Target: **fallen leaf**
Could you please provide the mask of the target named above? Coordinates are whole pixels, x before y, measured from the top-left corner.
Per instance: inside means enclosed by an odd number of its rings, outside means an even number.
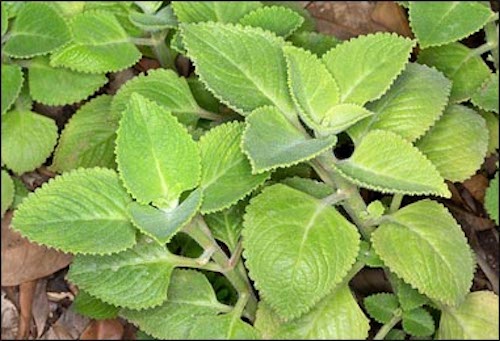
[[[8,299],[4,291],[2,289],[1,294],[1,340],[14,340],[18,332],[19,326],[19,313],[17,309],[13,303]]]
[[[87,327],[80,337],[80,340],[119,340],[123,338],[124,328],[122,324],[116,319],[108,319],[104,320],[93,320]]]
[[[43,334],[46,323],[50,313],[49,303],[46,290],[47,284],[47,279],[40,279],[37,284],[34,297],[32,308],[32,313],[34,322],[36,327],[37,333],[36,337],[39,338]]]
[[[84,316],[78,314],[70,307],[66,309],[56,322],[41,336],[40,340],[74,340],[78,339],[82,332],[83,332],[90,322],[90,319]]]
[[[32,281],[21,283],[19,287],[19,300],[20,310],[19,327],[17,337],[18,340],[27,339],[30,333],[30,328],[32,313],[32,307],[33,299],[36,287],[36,280]]]
[[[484,199],[487,186],[488,188],[489,181],[487,177],[480,173],[479,173],[466,180],[462,183],[464,187],[468,190],[474,199],[481,203],[484,203]]]

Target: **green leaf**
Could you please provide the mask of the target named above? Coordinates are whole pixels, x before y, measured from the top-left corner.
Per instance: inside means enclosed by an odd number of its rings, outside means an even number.
[[[489,185],[486,191],[485,198],[485,208],[490,218],[500,225],[499,214],[498,202],[499,190],[499,172],[497,172],[493,180],[491,180]]]
[[[382,324],[388,323],[393,317],[399,307],[399,303],[396,295],[388,293],[379,293],[377,294],[373,294],[364,298],[363,302],[366,309],[369,314],[373,318],[378,322]]]
[[[409,17],[411,27],[417,38],[422,49],[432,46],[437,46],[456,41],[466,37],[479,30],[483,27],[493,14],[489,7],[484,6],[478,2],[449,2],[409,1]]]
[[[197,189],[190,194],[180,205],[174,208],[166,210],[159,209],[146,205],[142,205],[136,202],[129,203],[129,210],[133,224],[140,229],[140,231],[156,240],[161,245],[165,244],[184,226],[191,220],[201,206],[202,200],[202,194],[201,190]]]
[[[53,162],[49,169],[56,172],[63,172],[81,167],[86,168],[91,168],[97,166],[115,169],[116,167],[114,150],[116,135],[116,130],[118,126],[119,116],[112,114],[110,108],[112,96],[106,95],[102,95],[84,104],[69,120],[61,134],[58,145],[55,150]]]
[[[339,104],[334,106],[326,113],[324,118],[321,123],[322,127],[321,126],[322,131],[327,132],[332,134],[336,134],[345,130],[351,126],[364,119],[368,117],[373,115],[374,113],[368,110],[361,106],[347,103],[348,104]]]
[[[260,185],[269,177],[269,173],[265,172],[259,174],[253,175],[250,163],[245,155],[240,148],[242,134],[246,124],[240,122],[230,122],[213,128],[200,138],[198,145],[200,150],[202,171],[200,187],[203,189],[204,199],[201,209],[201,213],[209,213],[221,210],[234,204],[243,198]]]
[[[181,193],[198,186],[200,174],[200,158],[197,146],[185,128],[166,109],[134,92],[131,96],[129,107],[124,111],[117,134],[116,145],[116,159],[121,177],[126,187],[134,197],[141,203],[147,204],[151,202],[160,207],[175,207]]]
[[[133,78],[124,84],[119,90],[113,99],[111,108],[113,113],[119,115],[126,109],[131,96],[135,92],[160,105],[177,117],[181,123],[188,124],[196,123],[200,109],[192,95],[188,85],[185,79],[179,76],[172,70],[159,69],[157,70],[150,70],[147,75],[143,74]]]
[[[1,67],[1,114],[3,115],[14,103],[20,94],[24,79],[21,67],[16,65],[2,64]]]
[[[499,117],[491,112],[480,111],[479,113],[485,120],[487,128],[489,132],[489,140],[487,152],[487,156],[494,154],[499,147],[499,137],[500,133],[499,122]]]
[[[160,306],[155,308],[143,310],[133,310],[125,309],[121,311],[121,315],[144,331],[159,339],[186,339],[194,325],[192,322],[198,317],[207,315],[214,316],[220,312],[227,311],[227,307],[218,302],[212,287],[206,277],[198,271],[174,269],[168,289],[167,300]]]
[[[367,133],[350,158],[339,161],[333,165],[340,173],[351,181],[363,187],[387,193],[399,193],[413,195],[424,195],[431,194],[448,197],[450,193],[444,181],[432,163],[410,143],[398,135],[388,131],[374,130]]]
[[[216,113],[220,111],[221,107],[220,103],[198,78],[194,74],[192,76],[186,79],[191,92],[194,98],[199,105],[201,107],[209,111],[216,112]]]
[[[76,255],[68,273],[68,279],[93,296],[109,304],[132,309],[142,309],[159,305],[165,301],[172,271],[176,265],[173,255],[164,246],[153,243],[147,237],[141,239],[133,248],[109,255]]]
[[[309,32],[297,32],[290,36],[289,40],[296,46],[310,51],[319,57],[321,57],[325,53],[339,44],[341,40],[339,40],[333,36],[320,33],[316,32]]]
[[[366,264],[366,266],[373,268],[379,268],[384,266],[384,264],[380,258],[375,252],[372,247],[371,244],[363,240],[362,240],[360,244],[360,248],[357,259],[362,262]]]
[[[72,306],[75,311],[79,314],[87,316],[93,319],[111,319],[117,317],[120,308],[106,303],[92,296],[83,290],[79,290],[78,295],[76,296]]]
[[[420,293],[402,280],[396,277],[395,283],[395,288],[398,299],[401,306],[404,311],[409,311],[420,307],[425,304],[429,302],[428,298]]]
[[[202,316],[196,319],[194,323],[194,328],[192,328],[187,339],[197,339],[209,340],[222,339],[226,340],[230,339],[245,340],[253,340],[260,339],[260,335],[255,328],[241,320],[238,315],[232,313],[215,316],[209,315]]]
[[[280,167],[288,167],[313,158],[332,147],[336,143],[337,139],[335,135],[332,135],[314,139],[307,136],[298,130],[293,124],[288,121],[276,107],[271,107],[267,106],[254,110],[247,118],[247,123],[242,140],[242,149],[249,158],[252,168],[253,173],[260,173]]]
[[[129,20],[137,27],[143,31],[148,32],[155,32],[167,29],[176,28],[178,25],[177,20],[172,10],[171,6],[167,6],[154,14],[141,13],[133,11],[129,15]]]
[[[209,22],[197,24],[181,25],[181,35],[189,57],[195,63],[195,71],[205,85],[225,104],[242,115],[247,115],[253,110],[265,105],[275,105],[286,115],[295,115],[293,102],[289,95],[286,74],[286,63],[281,49],[285,44],[283,39],[260,28]],[[226,84],[231,84],[230,88]]]
[[[48,105],[54,106],[74,103],[85,99],[96,92],[101,87],[109,81],[104,74],[85,74],[62,68],[55,68],[50,66],[48,57],[40,57],[31,61],[29,68],[29,80],[30,94],[35,101]]]
[[[57,127],[54,120],[45,116],[29,111],[19,111],[15,110],[9,112],[2,116],[1,139],[1,152],[3,161],[8,168],[19,174],[34,170],[45,162],[52,152],[56,144],[58,136]]]
[[[387,334],[384,339],[385,340],[405,340],[407,334],[403,331],[400,329],[391,329]],[[401,3],[403,1],[398,1],[398,3]]]
[[[235,251],[243,226],[243,217],[247,203],[245,200],[222,211],[203,216],[212,233],[215,238],[225,243],[231,252]]]
[[[77,14],[81,13],[84,10],[85,6],[85,1],[58,1],[56,2],[47,2],[56,9],[56,11],[64,17],[68,18],[72,17]]]
[[[163,3],[163,1],[134,1],[134,4],[141,8],[141,9],[144,13],[151,14],[155,13],[159,10]]]
[[[233,2],[203,1],[192,2],[178,1],[172,1],[172,7],[179,21],[185,23],[194,23],[210,21],[225,23],[236,23],[246,14],[262,6],[262,4],[258,1]]]
[[[131,199],[123,188],[115,171],[97,168],[74,170],[57,177],[47,183],[24,199],[15,214],[12,223],[13,228],[21,233],[30,240],[70,253],[103,254],[122,251],[134,245],[136,231],[129,219],[126,209]]]
[[[335,287],[344,277],[354,262],[359,249],[359,235],[354,226],[332,207],[304,193],[280,184],[265,188],[247,207],[244,219],[243,239],[244,255],[250,276],[254,280],[260,295],[282,318],[289,319],[300,316],[309,310]]]
[[[376,33],[352,39],[337,46],[321,57],[332,74],[340,88],[340,102],[345,103],[351,103],[363,105],[367,102],[380,98],[387,90],[406,65],[415,42],[407,38],[389,33]]]
[[[2,2],[1,9],[1,36],[2,36],[7,32],[8,26],[8,19],[9,19],[6,7],[5,7]]]
[[[284,322],[272,309],[265,301],[261,300],[258,303],[254,325],[254,326],[260,333],[263,339],[271,339],[278,329]]]
[[[15,190],[14,183],[10,175],[6,171],[2,169],[1,172],[1,215],[2,219],[5,213],[13,203]]]
[[[383,203],[379,200],[374,200],[368,205],[367,206],[367,211],[372,219],[379,219],[386,212],[386,208]]]
[[[447,340],[454,339],[490,339],[494,340],[499,339],[499,326],[498,322],[499,316],[499,299],[497,295],[489,291],[476,291],[468,294],[463,304],[456,308],[447,307],[443,310],[437,335],[437,339]]]
[[[471,97],[483,84],[489,78],[491,73],[489,68],[480,56],[474,55],[474,51],[459,43],[452,43],[444,46],[429,48],[421,51],[418,57],[418,63],[425,64],[434,67],[445,74],[444,75],[452,81],[452,87],[450,97],[450,103],[465,101]]]
[[[412,310],[403,311],[402,318],[402,324],[404,331],[411,335],[421,337],[430,336],[434,333],[435,329],[434,321],[431,315],[428,311],[423,308],[416,308]]]
[[[30,192],[26,187],[26,186],[20,179],[16,177],[17,178],[12,178],[14,185],[15,191],[13,200],[11,208],[17,209],[19,205],[23,202]]]
[[[432,162],[443,177],[448,180],[458,182],[466,179],[473,175],[480,167],[484,160],[488,148],[489,134],[486,125],[485,120],[472,109],[461,105],[451,105],[446,109],[444,114],[436,124],[421,139],[416,142],[416,147]]]
[[[471,102],[476,106],[484,110],[492,111],[498,114],[499,112],[499,86],[498,73],[492,73],[490,78],[480,87],[476,93],[472,94],[471,98]]]
[[[318,199],[322,199],[334,193],[334,191],[332,187],[322,182],[307,178],[295,177],[290,178],[286,178],[280,182],[290,187],[305,193]]]
[[[279,6],[267,6],[265,7],[261,7],[247,14],[239,20],[239,23],[245,26],[259,27],[272,32],[279,36],[287,37],[297,30],[304,22],[304,18],[294,11],[288,8]]]
[[[74,17],[71,22],[71,27],[73,35],[73,39],[71,43],[56,51],[51,57],[51,66],[63,66],[79,72],[96,73],[116,72],[129,67],[136,63],[140,59],[141,54],[134,44],[129,41],[128,35],[117,19],[112,13],[105,11],[92,11],[79,14]]]
[[[450,213],[439,203],[427,199],[408,205],[391,215],[391,220],[380,225],[372,234],[372,241],[374,249],[387,266],[399,277],[430,298],[451,305],[460,304],[470,288],[473,276],[475,262],[470,248],[463,232]]]
[[[46,4],[37,2],[26,2],[19,11],[12,26],[11,35],[4,46],[3,51],[8,55],[15,58],[30,58],[34,56],[46,54],[67,43],[70,39],[70,32],[64,19],[50,6]]]
[[[413,63],[409,63],[404,71],[396,80],[389,90],[378,100],[367,105],[368,109],[376,114],[360,122],[348,130],[349,134],[358,144],[364,135],[369,131],[375,129],[387,130],[398,134],[410,142],[414,141],[425,133],[441,116],[448,102],[451,86],[451,82],[438,71],[423,65]]]

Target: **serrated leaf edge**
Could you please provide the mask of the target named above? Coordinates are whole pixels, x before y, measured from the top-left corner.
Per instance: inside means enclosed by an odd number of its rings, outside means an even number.
[[[486,79],[482,84],[476,91],[476,92],[471,95],[470,98],[471,103],[477,108],[481,110],[494,112],[498,114],[498,111],[495,111],[495,109],[489,110],[491,109],[484,108],[475,101],[475,95],[479,94],[482,89],[487,86],[496,78],[498,78],[498,72],[492,72],[489,78]]]
[[[363,304],[365,308],[365,309],[369,315],[371,317],[378,322],[382,324],[385,324],[386,322],[379,319],[375,316],[370,313],[370,309],[367,307],[366,303],[366,299],[368,299],[370,297],[385,297],[394,296],[398,304],[398,306],[400,305],[397,297],[396,294],[387,292],[379,292],[381,293],[376,293],[368,296],[363,300]]]
[[[413,311],[416,310],[420,310],[425,312],[426,315],[430,317],[430,320],[434,330],[436,329],[435,323],[433,318],[432,317],[432,316],[428,311],[421,307],[420,307],[407,311],[403,311],[402,318],[402,325],[405,332],[413,336],[430,336],[424,333],[410,333],[405,327],[405,321],[407,321],[407,319],[405,319],[406,314],[408,314]]]
[[[14,99],[13,99],[11,103],[9,103],[5,109],[1,114],[2,115],[8,112],[9,110],[19,97],[20,93],[25,81],[24,73],[21,67],[17,65],[13,65],[11,66],[16,66],[16,70],[20,72],[21,76],[21,81],[19,86],[15,93]],[[1,65],[7,65],[5,64],[1,63],[3,64]]]
[[[291,35],[300,27],[301,27],[305,20],[301,15],[294,11],[289,8],[277,5],[272,5],[270,6],[263,6],[256,9],[246,14],[241,18],[239,19],[238,23],[245,26],[250,26],[248,25],[242,24],[242,20],[243,21],[247,20],[247,17],[260,16],[261,12],[273,12],[277,14],[281,11],[287,12],[298,19],[299,22],[289,31],[287,35],[281,36],[285,39]],[[266,30],[273,34],[278,35],[272,31]],[[255,25],[251,27],[256,27]]]

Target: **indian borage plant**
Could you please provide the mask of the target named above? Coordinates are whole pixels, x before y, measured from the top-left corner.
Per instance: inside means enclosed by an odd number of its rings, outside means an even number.
[[[498,338],[498,296],[488,291],[470,292],[476,259],[459,225],[437,198],[451,196],[445,181],[462,181],[474,174],[487,154],[499,147],[494,133],[498,122],[498,79],[479,55],[490,51],[496,69],[498,62],[496,14],[480,2],[406,3],[415,40],[388,33],[375,33],[343,42],[312,31],[315,26],[305,10],[262,2],[223,2],[49,3],[2,3],[2,165],[18,176],[43,164],[58,141],[50,168],[60,174],[26,197],[16,210],[11,226],[31,240],[75,255],[67,277],[81,289],[74,304],[77,311],[95,318],[122,316],[156,338],[368,338],[370,317],[383,325],[374,338],[414,336],[441,338]],[[106,73],[121,70],[137,62],[141,55],[155,56],[166,68],[147,72],[126,82],[115,96],[101,94],[82,104],[59,136],[53,121],[32,111],[32,100],[53,106],[84,100],[107,82]],[[360,307],[347,283],[364,267],[383,268],[394,291],[367,296]],[[171,69],[177,52],[193,60],[196,77],[181,78]],[[9,172],[2,170],[2,214],[10,205],[15,191]],[[457,41],[482,28],[486,34],[486,45],[471,50]],[[339,160],[331,151],[347,135],[355,142],[351,157]],[[360,186],[393,197],[390,205],[378,200],[367,205],[359,194]],[[403,195],[429,196],[400,208]],[[417,42],[421,50],[415,63],[408,61]]]

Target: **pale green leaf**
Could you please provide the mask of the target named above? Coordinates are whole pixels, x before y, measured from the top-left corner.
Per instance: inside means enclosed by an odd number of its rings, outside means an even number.
[[[200,151],[202,172],[200,185],[203,190],[204,201],[200,211],[203,213],[211,213],[229,207],[246,196],[269,177],[269,173],[265,172],[253,175],[250,163],[240,147],[242,134],[246,125],[241,122],[230,122],[213,128],[200,138],[198,145]]]
[[[321,57],[325,53],[339,44],[341,40],[339,40],[333,36],[320,33],[316,32],[309,32],[297,32],[290,36],[289,39],[294,45],[310,51],[319,57]]]
[[[215,238],[225,243],[231,252],[234,251],[238,243],[241,231],[243,227],[243,216],[245,211],[246,201],[241,201],[239,203],[219,212],[205,215],[204,218],[212,233]]]
[[[50,67],[48,57],[40,57],[31,61],[29,68],[29,89],[33,100],[48,105],[55,106],[74,103],[85,99],[96,92],[101,87],[109,81],[104,74],[86,74],[73,71],[69,69]]]
[[[15,190],[14,183],[10,175],[6,171],[2,169],[1,172],[1,210],[0,215],[3,219],[4,214],[12,204],[14,199]]]
[[[54,120],[48,117],[29,111],[19,111],[15,110],[9,112],[2,116],[1,139],[1,149],[2,159],[6,166],[18,174],[34,170],[45,162],[52,152],[56,144],[58,136],[57,127]]]
[[[322,127],[321,128],[322,130],[332,134],[336,134],[345,130],[351,126],[364,119],[373,115],[374,113],[368,110],[361,106],[354,104],[344,103],[346,104],[339,104],[332,107],[330,109],[325,115],[321,123]]]
[[[362,240],[360,244],[360,249],[357,257],[358,261],[362,261],[367,266],[373,268],[379,268],[384,266],[384,264],[380,258],[373,249],[373,248],[370,243],[366,242],[367,241]]]
[[[141,13],[133,11],[129,15],[129,20],[137,27],[146,32],[154,32],[172,28],[176,28],[178,24],[175,16],[172,10],[171,6],[167,6],[154,14]]]
[[[159,10],[163,3],[163,1],[134,1],[134,4],[141,8],[141,9],[144,13],[151,14],[156,12]]]
[[[476,106],[484,110],[492,111],[498,114],[499,112],[499,86],[498,73],[492,73],[490,78],[480,87],[476,93],[472,94],[471,98],[471,102]]]
[[[133,1],[85,1],[85,12],[91,12],[96,10],[99,11],[104,11],[114,15],[120,24],[126,32],[128,36],[133,37],[144,37],[144,32],[131,23],[129,19],[129,15],[133,8],[132,9]]]
[[[433,334],[435,330],[435,326],[434,321],[430,313],[422,307],[411,310],[403,311],[402,318],[402,324],[404,331],[411,335],[420,337],[429,336]]]
[[[316,20],[306,8],[304,8],[304,4],[296,1],[262,1],[263,6],[276,6],[285,7],[290,9],[300,15],[304,20],[303,24],[297,29],[297,33],[306,31],[308,32],[316,30]]]
[[[303,178],[295,176],[296,177],[287,178],[281,181],[281,183],[286,185],[290,187],[308,194],[318,199],[322,199],[334,193],[334,191],[332,187],[322,182],[317,181],[309,178]]]
[[[414,45],[414,41],[391,33],[376,33],[351,39],[338,45],[323,56],[323,60],[339,86],[341,95],[339,100],[343,103],[352,103],[362,105],[369,101],[377,99],[383,95],[407,64],[411,51]]]
[[[373,294],[364,298],[363,302],[366,309],[370,316],[380,323],[383,324],[388,323],[393,317],[399,307],[399,303],[396,295],[388,293],[380,293],[376,294]]]
[[[261,297],[283,318],[288,319],[300,316],[309,310],[335,287],[343,278],[354,262],[359,249],[359,235],[354,226],[332,207],[309,195],[281,184],[277,184],[266,188],[247,206],[244,220],[243,239],[244,255],[250,276],[254,281]]]
[[[85,1],[55,1],[53,2],[47,2],[51,5],[64,17],[70,18],[71,17],[82,12],[84,12],[83,11],[85,7]]]
[[[3,48],[3,52],[12,57],[19,58],[27,58],[48,53],[67,43],[70,39],[70,32],[64,19],[50,6],[46,4],[38,2],[26,2],[18,12],[11,30],[11,36]]]
[[[194,326],[192,322],[198,317],[206,315],[214,316],[221,312],[228,312],[227,307],[218,302],[212,287],[206,277],[201,273],[196,271],[175,269],[172,274],[170,285],[168,288],[167,300],[160,306],[155,308],[143,310],[132,310],[124,309],[119,314],[152,336],[161,339],[186,339]]]
[[[84,291],[109,304],[134,309],[142,309],[159,305],[165,301],[172,271],[176,265],[174,257],[163,245],[159,245],[144,237],[131,249],[109,255],[76,255],[68,273],[68,279]],[[108,234],[117,234],[114,231]]]
[[[181,1],[172,1],[172,7],[179,21],[185,23],[194,23],[210,21],[225,23],[236,23],[246,14],[262,6],[262,4],[258,1],[230,2],[232,1],[195,1],[191,2]]]
[[[184,226],[191,220],[201,206],[202,200],[202,194],[201,190],[197,189],[190,194],[179,206],[166,210],[158,209],[148,205],[142,205],[136,202],[132,202],[129,206],[129,210],[133,224],[142,232],[156,240],[161,245],[165,244]]]
[[[397,297],[401,306],[404,311],[409,311],[417,308],[429,302],[428,298],[420,293],[402,280],[396,277],[395,282],[395,288]]]
[[[79,314],[87,316],[93,319],[111,319],[117,317],[120,308],[109,304],[102,301],[92,296],[83,290],[79,290],[79,291],[74,301],[72,306],[75,311]]]
[[[398,134],[410,142],[414,141],[428,130],[442,114],[450,96],[451,82],[438,71],[423,65],[413,63],[409,63],[404,71],[396,80],[389,90],[378,100],[367,105],[368,109],[375,113],[375,115],[360,122],[348,130],[351,137],[358,143],[369,130],[378,129],[391,131]]]
[[[260,333],[263,339],[271,339],[272,337],[277,331],[280,325],[284,323],[284,322],[272,309],[265,301],[261,300],[258,303],[254,325],[254,326]]]
[[[488,148],[489,134],[486,125],[485,120],[472,109],[461,105],[451,105],[445,111],[443,115],[437,123],[422,138],[417,141],[416,145],[425,156],[435,165],[437,169],[444,178],[451,181],[462,181],[473,175],[480,167],[484,160]]]
[[[189,339],[218,340],[220,339],[227,340],[235,339],[240,340],[253,340],[260,339],[260,335],[254,327],[242,321],[239,316],[232,313],[228,314],[224,314],[216,316],[208,315],[202,316],[196,319],[188,337]]]
[[[286,63],[281,49],[285,44],[283,39],[259,28],[253,27],[215,23],[209,23],[181,25],[181,35],[189,57],[194,62],[196,75],[199,75],[201,81],[225,104],[242,115],[247,115],[253,110],[265,105],[275,105],[286,115],[295,115],[293,102],[288,92],[286,69]]]
[[[347,178],[363,187],[387,193],[399,193],[413,195],[421,195],[432,194],[447,197],[451,196],[447,186],[433,164],[416,148],[410,143],[398,135],[389,131],[373,130],[367,134],[356,148],[352,156],[348,159],[339,161],[333,165]]]
[[[498,115],[492,114],[494,113],[481,111],[479,113],[485,120],[487,128],[489,132],[489,139],[487,152],[487,156],[494,154],[499,147],[500,130],[499,125],[499,119]]]
[[[136,93],[132,93],[128,108],[124,111],[117,134],[116,145],[116,159],[121,177],[125,185],[132,195],[141,203],[147,204],[151,202],[160,207],[175,207],[181,193],[198,186],[200,174],[200,158],[197,146],[187,131],[168,110]]]
[[[448,211],[439,203],[427,199],[408,205],[392,214],[390,220],[381,224],[372,234],[372,241],[374,249],[387,266],[399,277],[430,298],[451,305],[457,305],[461,303],[471,286],[475,264],[473,255],[462,230]]]
[[[113,113],[119,115],[126,109],[131,96],[134,92],[139,94],[150,100],[154,101],[163,107],[177,117],[181,123],[188,124],[196,123],[200,109],[192,95],[188,85],[185,79],[179,76],[172,70],[159,69],[157,70],[150,70],[147,75],[143,74],[133,78],[124,84],[119,90],[113,99],[111,108]]]
[[[123,188],[115,171],[97,168],[75,170],[56,177],[28,196],[18,208],[12,222],[13,228],[31,240],[66,252],[75,253],[102,254],[121,251],[134,245],[136,231],[129,220],[126,208],[131,199]]]
[[[112,114],[110,108],[112,97],[108,95],[102,95],[84,104],[70,119],[66,124],[61,134],[58,145],[55,150],[53,162],[49,169],[56,172],[62,172],[81,167],[86,168],[91,168],[97,166],[115,169],[116,167],[114,150],[116,135],[116,130],[118,126],[119,116]]]
[[[181,34],[179,30],[176,30],[172,36],[170,40],[170,44],[169,45],[170,49],[182,55],[186,55],[187,53],[184,44],[182,40]]]
[[[421,51],[418,57],[418,63],[425,64],[434,67],[445,74],[444,75],[452,81],[452,87],[450,97],[450,102],[461,102],[470,98],[483,84],[490,76],[491,73],[489,68],[480,56],[474,55],[474,51],[465,46],[460,43],[453,43],[438,47],[432,47]]]
[[[3,5],[3,2],[1,5],[1,36],[2,36],[7,32],[8,26],[8,19],[9,19],[7,11],[6,6]]]
[[[1,67],[1,114],[3,115],[14,103],[20,94],[23,83],[23,73],[21,67],[16,65],[2,64]]]
[[[239,23],[246,26],[260,27],[264,29],[272,32],[279,36],[287,37],[297,30],[304,22],[304,18],[294,11],[288,8],[279,6],[264,6],[266,7],[261,7],[247,14],[239,20]]]
[[[374,200],[368,205],[367,206],[367,211],[372,219],[377,219],[381,217],[385,212],[386,208],[383,203],[379,200]]]
[[[332,135],[319,138],[311,138],[301,132],[291,123],[287,120],[277,108],[273,107],[262,107],[254,111],[246,119],[247,124],[243,135],[242,144],[242,149],[249,158],[254,173],[260,173],[280,167],[288,167],[313,158],[332,147],[336,143],[337,139],[335,135]]]
[[[51,65],[66,67],[76,71],[92,73],[97,73],[116,72],[131,66],[137,62],[141,57],[141,53],[134,44],[130,42],[127,33],[113,14],[106,11],[91,11],[79,14],[74,17],[71,22],[71,28],[73,36],[71,43],[53,53],[51,57]]]
[[[437,339],[448,340],[452,339],[489,340],[499,340],[499,299],[497,295],[489,291],[479,291],[468,294],[463,304],[456,308],[446,307],[442,313],[439,328],[437,334]]]
[[[464,2],[458,1],[437,2],[423,1],[409,1],[409,18],[411,27],[420,44],[421,48],[441,45],[462,39],[481,29],[486,23],[493,13],[489,8],[475,1],[468,1]]]
[[[485,208],[489,216],[493,220],[498,224],[500,224],[499,215],[499,210],[498,206],[499,202],[499,173],[497,172],[493,180],[491,180],[489,185],[486,191],[485,198]]]

